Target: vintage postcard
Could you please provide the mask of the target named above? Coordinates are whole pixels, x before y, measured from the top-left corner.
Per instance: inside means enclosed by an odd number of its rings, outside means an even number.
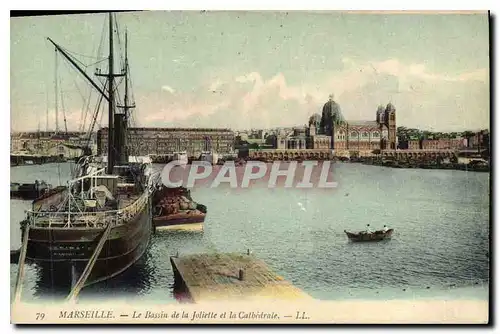
[[[490,266],[490,21],[489,12],[195,11],[137,11],[129,12],[32,15],[18,13],[10,18],[10,99],[11,103],[10,166],[10,254],[11,322],[17,324],[193,324],[197,323],[284,324],[489,324]]]

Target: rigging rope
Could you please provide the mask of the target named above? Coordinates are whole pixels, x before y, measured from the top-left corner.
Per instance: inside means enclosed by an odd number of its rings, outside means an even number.
[[[57,134],[59,131],[58,116],[58,52],[56,48],[55,55],[55,71],[54,75],[55,75],[54,79],[55,85],[55,117],[56,123],[55,130]]]
[[[96,65],[100,63],[104,62],[108,60],[108,58],[104,58],[104,59],[98,61],[94,63],[89,64],[87,67],[92,67],[90,66]]]
[[[94,128],[97,117],[99,113],[100,108],[103,98],[104,98],[103,95],[100,95],[99,101],[95,111],[94,114],[93,120],[89,129],[89,135],[87,143],[87,147],[90,142],[92,133]],[[101,113],[101,123],[102,121],[102,117],[104,113]]]
[[[92,92],[92,89],[89,90],[89,96],[87,99],[84,95],[77,82],[76,77],[77,76],[73,76],[73,82],[82,100],[82,108],[78,130],[78,131],[83,132],[84,132],[85,128],[86,120],[90,106],[90,100]],[[64,62],[65,65],[68,72],[72,72],[73,70],[68,62]],[[65,117],[66,119],[66,115],[64,115]]]
[[[119,53],[120,63],[122,71],[125,67],[125,64],[123,56],[122,58],[123,52],[120,33],[119,35],[118,32],[119,30],[118,21],[115,17],[114,24],[115,22],[115,27],[117,34],[117,38]]]
[[[68,131],[67,126],[66,114],[65,110],[63,90],[63,86],[62,84],[58,87],[60,87],[60,94],[61,104],[63,115],[64,124],[65,128],[65,133],[67,136]]]
[[[80,56],[93,59],[101,59],[98,57],[94,56],[90,56],[86,55],[73,51],[69,50],[66,48],[63,49],[68,53],[72,53],[71,54]]]
[[[102,57],[103,48],[105,35],[107,35],[106,22],[103,22],[103,27],[99,44],[97,48],[97,56],[90,56],[73,51],[63,47],[59,46],[74,63],[78,63],[83,67],[82,71],[87,72],[89,67],[96,65],[108,60],[108,57]],[[92,88],[89,92],[87,100],[73,76],[74,83],[82,99],[82,109],[80,117],[80,121],[79,130],[84,132],[88,123],[90,123],[88,140],[86,147],[90,142],[93,130],[94,130],[102,101],[103,96],[100,94],[96,108],[93,115],[91,123],[88,120],[91,114],[90,109],[91,98],[93,93]],[[58,96],[59,92],[58,85],[59,87],[57,48],[56,50],[56,64],[55,68],[56,72],[55,78],[56,112],[56,132],[59,132],[59,98]],[[122,71],[124,70],[129,71],[129,67],[122,54],[122,39],[119,33],[119,26],[117,20],[115,20],[115,32],[117,36],[118,51],[120,51],[118,58],[120,58]],[[115,86],[114,91],[118,100],[121,98],[119,88],[123,81],[128,79],[130,83],[130,97],[134,100],[133,88],[132,81],[128,75],[119,79]],[[60,90],[66,134],[68,133],[66,111],[64,103],[62,84]],[[97,77],[97,81],[103,86],[103,90],[106,94],[107,88],[107,77]],[[98,60],[90,64],[86,64],[76,57],[76,55],[90,59]],[[127,112],[125,117],[127,122],[133,122],[133,114]],[[104,113],[101,113],[99,125],[102,127],[103,117]],[[127,137],[131,138],[130,132]],[[79,71],[78,74],[83,75]]]
[[[100,58],[102,54],[102,49],[104,42],[104,37],[107,33],[106,34],[107,28],[106,30],[107,23],[106,25],[106,20],[103,20],[103,25],[101,33],[101,38],[99,44],[97,48],[97,57]],[[107,57],[106,58],[107,60]]]

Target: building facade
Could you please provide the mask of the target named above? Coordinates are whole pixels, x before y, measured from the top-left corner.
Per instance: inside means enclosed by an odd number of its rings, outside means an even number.
[[[490,135],[488,130],[482,130],[480,131],[475,133],[469,138],[465,141],[465,145],[469,148],[489,148],[490,144]]]
[[[80,157],[83,155],[83,149],[68,144],[62,143],[52,147],[48,150],[48,155],[51,156],[57,156],[62,157],[68,159],[72,159]]]
[[[333,99],[331,95],[329,101],[323,106],[321,115],[317,114],[312,115],[309,120],[309,147],[318,149],[328,147],[338,153],[353,151],[366,152],[381,149],[391,149],[395,150],[397,146],[396,121],[396,108],[390,103],[385,107],[379,106],[375,114],[375,120],[357,121],[350,121],[345,119],[338,104]]]
[[[375,120],[357,121],[351,121],[345,120],[341,112],[340,108],[331,95],[329,101],[323,106],[322,114],[314,114],[310,117],[308,126],[301,128],[295,128],[293,133],[276,135],[274,148],[280,150],[293,149],[333,150],[339,155],[349,154],[350,151],[356,151],[364,153],[379,149],[391,149],[395,150],[397,146],[396,123],[396,111],[393,105],[389,103],[386,107],[380,106],[376,112],[375,116]]]
[[[320,135],[312,135],[308,137],[307,144],[307,148],[310,149],[330,149],[330,143],[331,139],[330,136]]]
[[[95,134],[91,134],[89,139],[88,134],[75,132],[64,134],[58,134],[51,132],[41,132],[30,132],[12,133],[11,138],[10,149],[12,153],[24,152],[24,153],[29,154],[48,155],[46,156],[65,154],[69,152],[60,146],[64,144],[72,146],[89,146],[95,154],[97,148],[95,145]]]
[[[309,125],[307,133],[307,149],[330,149],[331,137],[326,135],[318,134],[317,132],[320,127],[321,116],[316,114],[311,117],[309,121]]]
[[[443,138],[441,139],[423,139],[419,148],[422,149],[457,149],[461,149],[465,147],[464,141],[465,140],[461,138],[451,139]]]
[[[234,154],[235,133],[229,129],[189,128],[128,128],[127,146],[129,151],[129,155],[168,155],[178,151],[186,151],[190,157],[198,157],[202,151],[207,150],[207,141],[209,142],[212,149],[220,154]],[[98,155],[106,154],[108,145],[108,127],[98,130],[97,139]]]

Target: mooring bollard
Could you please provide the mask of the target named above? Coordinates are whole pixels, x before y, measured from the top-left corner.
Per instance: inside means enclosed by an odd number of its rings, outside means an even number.
[[[247,249],[247,255],[250,255],[250,249]]]
[[[241,270],[240,268],[239,273],[238,279],[241,281],[244,279],[244,272],[242,268]]]
[[[178,258],[179,256],[179,252],[177,250],[175,257]]]

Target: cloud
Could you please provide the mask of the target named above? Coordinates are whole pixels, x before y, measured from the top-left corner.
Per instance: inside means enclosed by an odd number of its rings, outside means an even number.
[[[489,78],[487,69],[480,69],[469,72],[462,73],[458,75],[450,75],[439,73],[432,73],[427,71],[425,64],[421,64],[415,63],[406,65],[400,62],[396,59],[391,59],[381,62],[370,62],[368,66],[364,65],[361,66],[362,69],[369,72],[371,70],[378,74],[388,74],[397,77],[402,80],[421,79],[432,81],[449,81],[453,82],[460,81],[464,82],[469,81],[479,81],[484,83],[488,83]]]
[[[347,118],[361,119],[373,116],[377,103],[393,102],[398,110],[397,117],[398,124],[412,127],[440,129],[444,131],[460,130],[474,128],[483,128],[489,126],[489,78],[487,69],[481,69],[455,74],[429,72],[424,64],[405,64],[392,59],[383,62],[358,65],[359,72],[366,74],[359,76],[345,74],[349,78],[348,83],[339,99],[340,104]],[[359,85],[353,89],[355,83]]]
[[[165,85],[160,88],[164,91],[166,91],[172,94],[175,93],[175,89],[167,85]]]
[[[381,61],[360,62],[345,57],[342,61],[344,67],[336,71],[325,70],[320,77],[291,84],[284,73],[279,72],[267,77],[258,71],[234,74],[225,69],[200,76],[200,84],[188,90],[177,90],[165,84],[159,91],[141,94],[136,98],[137,106],[134,117],[139,126],[172,126],[229,127],[234,129],[263,128],[306,124],[311,113],[320,113],[329,95],[333,93],[346,119],[361,120],[373,120],[378,105],[392,102],[397,108],[397,121],[399,125],[446,130],[489,127],[489,77],[487,69],[476,69],[459,73],[443,73],[430,70],[424,63],[404,63],[397,59],[388,59]]]
[[[35,114],[24,113],[17,115],[11,115],[11,128],[17,131],[26,131],[30,130],[32,131],[39,128],[42,131],[46,130],[47,120],[47,114],[48,116],[48,128],[52,131],[56,129],[56,116],[55,109],[49,108],[47,112],[43,114],[43,117],[37,118]],[[65,131],[65,117],[68,131],[80,131],[83,125],[85,125],[86,132],[89,128],[92,120],[91,112],[88,113],[84,124],[81,109],[70,109],[63,112],[60,108],[57,122],[60,133]],[[96,127],[98,127],[99,119],[98,117]]]
[[[209,91],[214,92],[212,91],[216,91],[223,83],[224,82],[219,79],[216,79],[216,81],[212,82],[209,87]]]
[[[486,68],[455,74],[429,72],[425,64],[413,63],[406,64],[394,58],[378,62],[358,63],[351,59],[343,58],[344,67],[341,71],[327,73],[316,82],[302,82],[291,86],[282,72],[267,78],[257,71],[250,72],[230,77],[215,78],[190,92],[180,93],[173,99],[161,96],[144,99],[146,103],[141,122],[146,125],[161,121],[163,126],[177,125],[181,126],[221,126],[234,128],[273,127],[306,124],[308,116],[315,112],[320,112],[323,104],[333,92],[347,119],[373,119],[377,105],[393,102],[398,110],[398,120],[400,124],[423,127],[431,123],[436,127],[463,126],[485,126],[489,125],[488,92],[489,77]],[[436,120],[436,114],[439,110],[440,116]]]

